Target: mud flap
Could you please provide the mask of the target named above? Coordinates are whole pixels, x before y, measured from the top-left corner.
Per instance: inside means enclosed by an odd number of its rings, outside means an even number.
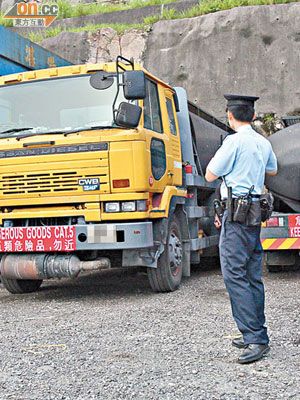
[[[177,208],[175,214],[179,221],[181,228],[182,235],[183,255],[183,271],[182,276],[185,277],[190,277],[191,273],[191,264],[190,237],[188,225],[188,219],[186,211],[181,207]]]
[[[191,273],[191,269],[190,254],[190,240],[183,240],[183,272],[182,276],[185,277],[190,277]]]

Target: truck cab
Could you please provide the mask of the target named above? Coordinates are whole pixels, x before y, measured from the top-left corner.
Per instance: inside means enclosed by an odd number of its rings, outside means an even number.
[[[13,293],[36,290],[43,279],[77,276],[82,270],[108,268],[111,264],[108,255],[122,252],[122,266],[147,266],[151,287],[157,291],[173,291],[179,286],[182,275],[189,275],[190,253],[199,259],[199,250],[216,244],[218,237],[202,242],[198,232],[207,237],[207,220],[201,229],[198,218],[209,218],[209,212],[198,211],[198,199],[206,206],[215,186],[205,183],[193,146],[188,104],[185,91],[176,90],[152,75],[134,62],[119,56],[115,63],[68,66],[8,75],[0,78],[0,232],[1,272],[3,283]],[[186,177],[185,166],[191,164],[193,169],[190,177]],[[197,226],[189,225],[188,207]],[[197,188],[203,187],[200,197]]]

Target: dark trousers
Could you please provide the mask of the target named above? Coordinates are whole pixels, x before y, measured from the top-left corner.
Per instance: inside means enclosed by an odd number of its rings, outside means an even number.
[[[262,274],[262,263],[261,263],[263,252],[260,240],[260,227],[248,227],[241,223],[227,221],[227,213],[225,212],[222,225],[219,247],[222,272],[225,284],[230,297],[232,312],[234,318],[240,331],[243,335],[245,344],[255,343],[256,344],[263,344],[268,343],[268,339],[267,330],[264,326],[265,321],[264,308],[264,286],[261,278]]]

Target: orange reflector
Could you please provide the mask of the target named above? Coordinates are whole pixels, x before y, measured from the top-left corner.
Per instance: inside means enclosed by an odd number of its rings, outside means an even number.
[[[113,180],[113,188],[123,188],[128,187],[130,186],[130,182],[129,179],[123,179],[119,180]]]

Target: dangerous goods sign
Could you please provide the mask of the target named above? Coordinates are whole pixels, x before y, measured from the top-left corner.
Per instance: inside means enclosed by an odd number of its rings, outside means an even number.
[[[289,215],[289,235],[291,238],[295,238],[300,237],[300,215]]]
[[[76,226],[41,226],[39,227],[14,227],[0,228],[0,252],[33,252],[56,251],[71,251],[76,250]]]

